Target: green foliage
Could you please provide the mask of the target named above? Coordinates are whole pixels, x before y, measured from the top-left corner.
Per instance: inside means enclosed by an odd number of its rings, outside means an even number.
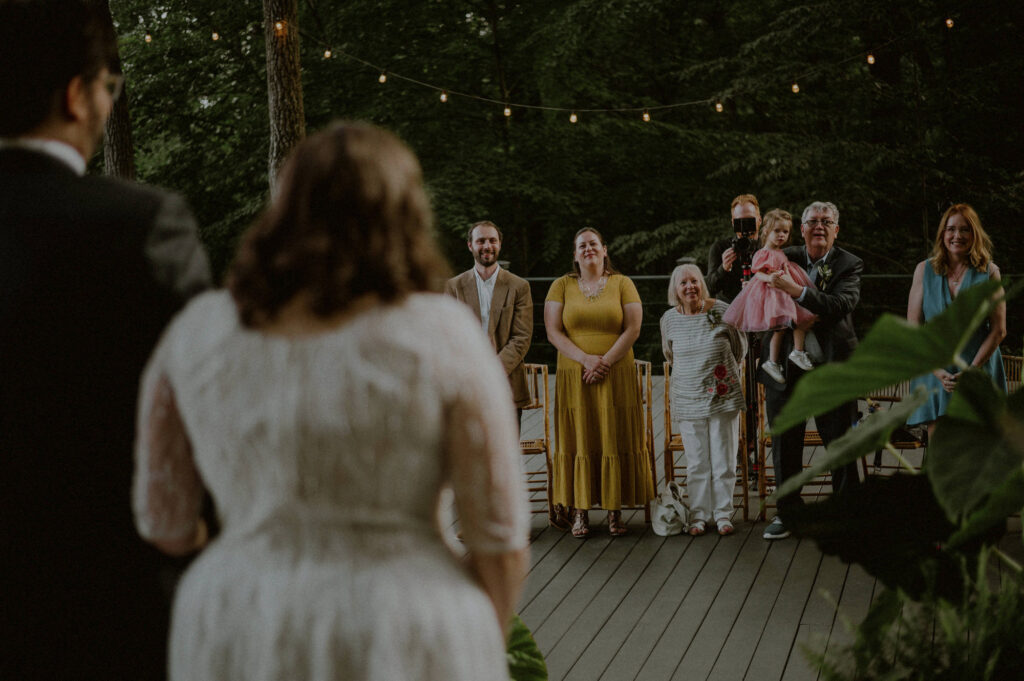
[[[506,231],[503,255],[521,275],[554,276],[567,270],[573,232],[591,224],[609,236],[613,256],[626,273],[665,274],[681,255],[705,263],[710,241],[728,232],[728,201],[740,192],[757,192],[765,209],[779,206],[797,214],[812,199],[832,199],[842,210],[840,243],[865,258],[868,271],[908,271],[925,253],[947,200],[968,200],[977,207],[995,241],[998,263],[1020,263],[1024,250],[1013,229],[1024,202],[1022,100],[993,94],[1015,91],[1024,56],[1016,46],[1024,20],[1020,3],[993,12],[984,1],[959,9],[955,32],[940,25],[948,8],[937,0],[838,2],[636,0],[464,0],[451,2],[320,0],[299,4],[305,105],[310,131],[337,117],[370,120],[397,131],[421,157],[445,251],[457,267],[469,262],[461,233],[472,220],[491,218]],[[266,196],[267,112],[261,3],[251,0],[228,3],[209,0],[110,0],[119,31],[142,179],[184,191],[194,205],[218,270],[229,260],[235,242]],[[563,112],[517,109],[506,119],[499,106],[454,96],[443,105],[435,92],[394,77],[379,85],[377,73],[341,55],[348,52],[398,74],[483,97],[544,107],[652,107],[653,121],[644,123],[637,112],[581,114],[574,126]],[[874,67],[850,55],[878,46]],[[788,90],[793,78],[800,77],[800,95]],[[654,106],[677,103],[691,104],[663,111]],[[903,302],[884,300],[891,310]]]
[[[978,509],[990,494],[1020,472],[1024,457],[1024,442],[1021,437],[1024,427],[1024,395],[1018,392],[1009,403],[1005,395],[995,387],[990,377],[981,370],[975,369],[962,373],[945,417],[938,422],[934,435],[934,445],[930,446],[927,472],[937,496],[942,500],[948,516],[954,522],[962,521],[966,515]],[[1019,488],[1011,484],[1001,490],[1003,495]],[[1017,511],[1024,503],[1024,495],[1019,495],[1015,504]]]
[[[951,521],[963,523],[967,514],[976,513],[957,536],[958,543],[986,529],[994,509],[1024,507],[1024,487],[1013,483],[1024,462],[1024,448],[1021,437],[1024,432],[1024,398],[1019,391],[1008,399],[999,393],[988,377],[979,370],[963,370],[945,419],[940,420],[930,445],[929,460],[925,470],[936,497]],[[932,370],[955,363],[965,342],[991,311],[997,300],[1014,298],[1024,287],[1024,282],[1018,283],[1002,299],[993,295],[1002,288],[996,280],[963,291],[943,313],[923,325],[915,327],[888,315],[879,320],[847,362],[826,365],[803,377],[772,427],[778,433],[844,402]],[[786,481],[776,491],[775,498],[795,492],[818,473],[852,461],[878,447],[924,397],[920,391],[896,408],[871,415],[864,423],[839,439],[813,467]]]
[[[858,626],[855,643],[839,658],[834,651],[815,658],[825,679],[1017,679],[1024,659],[1020,643],[1024,630],[1024,577],[1019,566],[999,554],[1009,566],[998,591],[989,590],[988,548],[1003,536],[1007,516],[1024,508],[1024,391],[1005,397],[982,370],[965,368],[957,355],[1000,298],[1000,284],[995,281],[963,291],[940,316],[917,328],[890,316],[880,319],[847,363],[823,367],[804,376],[774,427],[777,432],[839,403],[955,362],[964,367],[944,418],[940,419],[931,439],[923,474],[875,478],[825,502],[788,511],[786,521],[798,535],[813,538],[824,552],[858,563],[890,589],[875,602],[867,618]],[[833,468],[879,448],[926,394],[919,391],[905,403],[871,416],[832,445],[814,469],[787,481],[776,491],[776,498],[796,491],[817,472]],[[1009,300],[1023,288],[1019,283],[1004,295]],[[920,602],[910,608],[908,598]]]
[[[546,665],[542,655],[530,631],[518,615],[514,615],[507,642],[507,657],[509,668],[509,673],[512,681],[546,681],[548,677]]]
[[[982,551],[974,571],[961,567],[962,595],[958,600],[933,599],[914,604],[899,590],[887,589],[875,599],[865,620],[857,629],[854,643],[840,655],[833,649],[826,654],[810,655],[821,669],[821,678],[827,681],[849,681],[865,679],[884,679],[888,681],[1009,681],[1019,679],[1024,665],[1024,616],[1024,581],[1019,574],[1006,575],[993,586],[989,570],[988,551]]]
[[[841,404],[936,369],[957,363],[959,354],[973,331],[987,318],[995,304],[992,296],[1001,286],[999,281],[992,280],[966,290],[956,298],[956,303],[923,325],[917,326],[892,315],[885,315],[880,318],[847,362],[826,364],[798,383],[791,398],[772,426],[774,432],[784,432],[810,415],[823,413]]]

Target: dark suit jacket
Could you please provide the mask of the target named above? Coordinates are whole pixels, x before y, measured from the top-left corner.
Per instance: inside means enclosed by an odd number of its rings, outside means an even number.
[[[516,406],[521,407],[529,403],[529,394],[524,365],[524,360],[532,339],[533,325],[533,306],[530,286],[527,281],[503,269],[499,269],[491,303],[487,333],[495,348],[509,378]],[[474,271],[471,269],[447,281],[444,292],[464,302],[473,310],[478,319],[482,319]]]
[[[809,287],[801,305],[818,316],[812,330],[826,362],[845,360],[851,355],[858,343],[851,314],[859,302],[863,264],[861,259],[834,245],[825,262],[832,273],[824,281],[820,275],[816,287]],[[805,269],[807,262],[805,246],[790,246],[784,251],[791,262]],[[759,371],[760,380],[770,389],[781,391],[785,388]],[[792,334],[787,334],[779,357],[786,357],[792,348]],[[762,345],[762,363],[769,358],[769,344],[765,341]]]
[[[156,678],[162,673],[167,603],[158,581],[161,562],[155,550],[143,544],[134,528],[130,503],[136,399],[141,371],[164,326],[189,296],[210,285],[207,259],[198,241],[194,221],[182,198],[153,189],[100,177],[81,177],[50,155],[16,148],[0,149],[0,517],[3,574],[0,610],[0,678]]]

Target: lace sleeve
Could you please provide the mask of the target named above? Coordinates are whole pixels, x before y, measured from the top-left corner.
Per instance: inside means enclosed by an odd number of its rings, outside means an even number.
[[[141,390],[135,450],[135,476],[133,484],[133,507],[137,529],[145,539],[152,541],[177,541],[193,535],[199,522],[203,490],[203,486],[192,456],[192,448],[176,402],[172,386],[160,363],[158,353],[145,372]]]
[[[445,456],[453,488],[464,543],[471,553],[502,553],[523,548],[527,544],[529,528],[527,498],[522,470],[515,411],[508,382],[500,363],[479,328],[465,330],[456,368],[448,376],[455,381],[445,405],[444,442]]]

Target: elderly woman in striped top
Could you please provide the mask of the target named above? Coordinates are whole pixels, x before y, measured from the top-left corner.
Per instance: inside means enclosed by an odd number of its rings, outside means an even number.
[[[736,473],[740,412],[744,407],[740,368],[746,349],[745,336],[721,320],[728,304],[709,298],[701,270],[695,264],[677,266],[671,276],[668,292],[668,302],[672,307],[661,318],[662,347],[666,359],[673,362],[671,382],[671,411],[673,420],[682,437],[687,467],[687,486],[692,518],[689,534],[696,536],[704,534],[708,523],[714,520],[719,534],[725,536],[735,532],[731,520]]]

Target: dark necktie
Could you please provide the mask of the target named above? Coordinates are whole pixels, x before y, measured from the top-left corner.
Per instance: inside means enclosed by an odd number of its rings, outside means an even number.
[[[811,283],[817,285],[817,281],[819,273],[819,269],[821,265],[823,265],[824,258],[814,262],[809,266],[808,273],[808,278],[810,279]]]

